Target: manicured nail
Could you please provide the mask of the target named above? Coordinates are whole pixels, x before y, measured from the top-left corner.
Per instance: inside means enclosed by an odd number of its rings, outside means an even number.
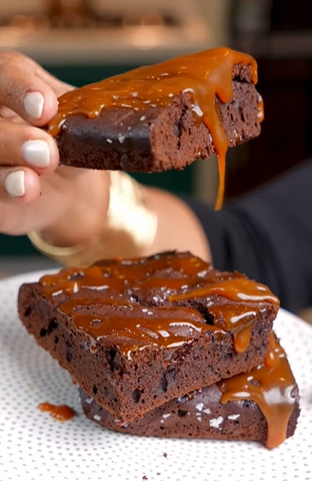
[[[10,196],[15,197],[23,197],[25,194],[25,172],[23,171],[14,171],[7,175],[4,181],[4,187],[6,191]]]
[[[27,114],[34,119],[38,120],[41,118],[43,110],[44,103],[44,99],[43,95],[39,92],[32,92],[28,94],[27,95],[24,100],[24,107]]]
[[[25,161],[30,165],[35,167],[44,168],[48,166],[50,161],[50,151],[49,146],[46,141],[42,140],[29,140],[24,143],[22,147],[22,156]]]

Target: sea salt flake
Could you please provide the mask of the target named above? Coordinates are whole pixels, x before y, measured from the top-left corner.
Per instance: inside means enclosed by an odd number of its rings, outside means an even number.
[[[211,410],[208,408],[205,409],[201,412],[208,414],[206,415],[211,414]]]
[[[231,420],[235,420],[239,418],[240,416],[240,414],[235,414],[227,416],[228,419]]]
[[[220,426],[220,425],[223,421],[223,417],[221,416],[217,417],[219,418],[213,418],[209,420],[210,427],[216,428],[217,429],[221,429]]]

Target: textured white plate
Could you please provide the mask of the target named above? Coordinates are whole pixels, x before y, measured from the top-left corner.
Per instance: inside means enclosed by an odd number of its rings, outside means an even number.
[[[33,338],[29,336],[17,317],[17,294],[20,283],[38,280],[38,272],[8,279],[0,282],[0,481],[41,481],[58,480],[62,481],[111,480],[133,481],[147,479],[151,481],[274,481],[307,481],[312,479],[312,328],[298,318],[282,310],[276,322],[276,330],[286,350],[300,389],[302,411],[295,436],[273,451],[269,451],[257,443],[198,440],[167,440],[137,437],[105,431],[85,418],[81,412],[77,387],[73,385],[70,378],[46,352],[37,346]],[[40,412],[36,407],[43,402],[70,405],[80,414],[69,421],[61,423],[53,419],[46,413]]]

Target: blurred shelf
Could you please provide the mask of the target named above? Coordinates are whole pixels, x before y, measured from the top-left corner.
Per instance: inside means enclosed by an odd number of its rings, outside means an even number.
[[[50,64],[81,64],[85,65],[107,63],[114,64],[122,62],[152,63],[174,56],[185,54],[215,46],[213,33],[204,20],[197,16],[193,16],[176,26],[167,26],[163,25],[155,26],[127,26],[120,28],[97,29],[87,28],[64,28],[40,30],[29,30],[18,27],[0,27],[0,50],[16,50],[31,57],[39,63]]]

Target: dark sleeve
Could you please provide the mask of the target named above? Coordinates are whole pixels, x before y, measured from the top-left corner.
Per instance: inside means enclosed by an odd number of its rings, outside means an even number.
[[[216,268],[223,270],[238,270],[245,273],[249,277],[269,286],[274,293],[280,298],[282,307],[295,312],[312,304],[312,161],[307,161],[295,169],[285,174],[261,189],[243,196],[238,201],[226,204],[221,211],[215,212],[206,205],[193,199],[185,199],[198,217],[205,231],[211,247],[213,262]]]

